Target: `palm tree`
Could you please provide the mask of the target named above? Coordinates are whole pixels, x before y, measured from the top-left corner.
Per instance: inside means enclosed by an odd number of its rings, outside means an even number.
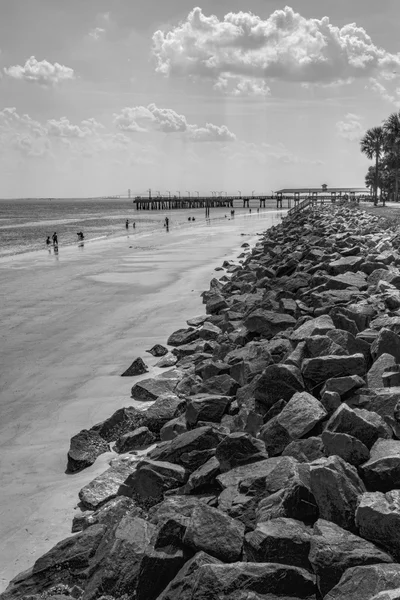
[[[361,140],[360,144],[361,150],[367,157],[367,158],[371,160],[375,157],[375,170],[374,193],[374,202],[376,206],[378,202],[378,192],[379,170],[379,160],[383,151],[385,139],[384,129],[381,127],[373,127],[367,131]]]
[[[385,120],[383,127],[385,135],[385,144],[387,153],[391,155],[394,164],[395,182],[395,196],[394,200],[398,202],[398,190],[399,186],[398,173],[400,165],[400,113],[393,113]]]

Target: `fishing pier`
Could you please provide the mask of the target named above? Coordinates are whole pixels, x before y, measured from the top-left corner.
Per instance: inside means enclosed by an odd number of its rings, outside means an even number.
[[[250,201],[259,201],[259,206],[265,208],[267,200],[279,200],[274,196],[259,195],[243,196],[217,196],[162,196],[150,197],[138,196],[134,198],[133,203],[137,210],[163,210],[170,209],[203,208],[229,207],[234,208],[242,203],[243,208],[249,207]],[[280,202],[282,209],[282,198]]]

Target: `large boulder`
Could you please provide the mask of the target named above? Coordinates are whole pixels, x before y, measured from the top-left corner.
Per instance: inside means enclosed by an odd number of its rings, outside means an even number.
[[[196,507],[193,512],[189,521],[183,540],[184,544],[197,551],[201,550],[225,562],[235,562],[241,558],[245,529],[243,524],[220,511],[203,504]]]
[[[173,379],[158,377],[154,378],[150,378],[142,380],[134,385],[131,390],[132,399],[143,401],[153,401],[163,394],[167,394],[173,391],[179,379]]]
[[[275,600],[303,599],[312,600],[315,596],[315,584],[313,576],[305,570],[297,567],[275,563],[247,563],[240,562],[231,564],[211,564],[202,566],[194,573],[191,599],[202,600]]]
[[[360,468],[361,474],[368,488],[372,491],[377,491],[386,492],[400,487],[400,441],[395,440],[379,439],[375,442],[370,451],[370,459]]]
[[[151,445],[155,440],[155,436],[147,427],[143,426],[134,430],[134,431],[123,435],[118,439],[114,447],[114,450],[119,453],[124,453],[145,448]]]
[[[301,371],[304,379],[315,385],[324,382],[329,378],[346,376],[351,375],[364,375],[366,371],[366,366],[364,354],[358,353],[347,356],[343,356],[329,355],[306,359],[303,362]]]
[[[353,436],[362,441],[368,449],[372,446],[379,437],[386,438],[391,438],[391,431],[382,418],[375,412],[363,409],[352,409],[345,404],[341,405],[330,418],[326,426],[326,430],[335,433],[345,433]]]
[[[219,462],[221,471],[225,472],[239,466],[267,459],[268,455],[265,448],[265,444],[261,440],[257,439],[246,433],[242,432],[228,434],[217,447],[216,450],[216,457]]]
[[[297,342],[301,341],[306,340],[312,336],[320,335],[324,335],[329,331],[335,328],[333,321],[329,315],[322,315],[314,319],[311,319],[307,321],[293,331],[290,335],[290,339]]]
[[[174,578],[160,595],[157,600],[190,600],[194,597],[192,595],[193,587],[193,577],[195,573],[201,566],[209,564],[219,564],[222,562],[202,551],[200,551],[193,556],[189,561],[187,561]]]
[[[286,401],[290,400],[294,393],[304,390],[304,384],[299,370],[294,366],[286,364],[275,364],[267,367],[255,385],[254,394],[255,398],[264,406],[268,409],[272,407],[277,401],[282,399]]]
[[[197,394],[188,398],[186,409],[185,418],[189,426],[195,426],[198,421],[220,422],[222,417],[232,400],[232,397],[213,394]]]
[[[326,595],[339,581],[345,571],[350,567],[393,562],[392,557],[373,544],[345,530],[334,523],[321,519],[314,524],[314,534],[311,538],[309,560],[317,577],[317,585],[322,596]]]
[[[251,332],[258,333],[269,339],[278,333],[296,325],[296,320],[292,316],[285,313],[279,313],[259,308],[250,313],[244,321],[245,327]]]
[[[165,588],[184,565],[186,558],[182,549],[169,545],[161,548],[155,549],[150,546],[146,548],[140,563],[140,568],[136,590],[135,600],[156,600]]]
[[[99,434],[105,441],[110,442],[115,440],[119,437],[143,425],[143,413],[140,411],[133,407],[125,407],[117,410],[107,419],[93,426],[90,430]]]
[[[357,468],[368,460],[370,455],[367,447],[358,439],[353,436],[343,433],[336,433],[329,431],[324,431],[322,434],[322,440],[326,456],[331,456],[336,455],[340,457],[345,461]]]
[[[136,376],[141,375],[149,371],[146,365],[143,360],[139,357],[138,358],[134,360],[130,367],[123,372],[121,376],[126,377]]]
[[[328,268],[329,272],[333,275],[337,275],[342,274],[348,272],[357,272],[364,261],[364,257],[360,256],[346,256],[329,263]]]
[[[383,354],[388,354],[392,355],[395,359],[397,363],[400,362],[400,337],[394,332],[387,328],[382,328],[379,332],[376,338],[371,346],[371,354],[374,360],[378,358]]]
[[[355,514],[358,496],[366,491],[363,482],[359,477],[355,468],[350,465],[337,456],[331,456],[324,459],[319,459],[310,464],[310,484],[312,493],[318,506],[319,512],[321,518],[335,523],[341,527],[350,531],[356,531],[355,520]]]
[[[396,360],[392,354],[384,353],[377,358],[369,370],[366,377],[368,386],[368,388],[383,388],[383,383],[382,376],[387,369],[396,365]]]
[[[247,561],[252,562],[272,562],[286,564],[304,568],[310,570],[310,564],[308,558],[310,550],[311,530],[303,523],[294,519],[282,518],[277,518],[272,520],[259,523],[254,531],[250,532],[245,536],[244,551]]]
[[[400,559],[400,538],[398,534],[400,526],[400,490],[393,490],[384,494],[380,492],[365,492],[359,499],[356,514],[356,523],[359,529],[360,535],[374,543],[378,544],[390,552],[398,562]]]
[[[288,433],[291,439],[295,440],[303,437],[314,428],[314,426],[327,417],[327,412],[319,401],[313,396],[306,392],[297,392],[292,397],[277,417],[277,421]]]
[[[98,456],[105,452],[109,451],[109,445],[97,432],[89,430],[83,430],[71,438],[70,446],[68,454],[67,472],[72,473],[79,471],[93,464],[96,460]]]
[[[317,436],[311,436],[311,437],[299,440],[294,440],[288,444],[282,453],[282,456],[290,456],[294,458],[299,462],[311,462],[324,456],[324,446],[321,437]]]
[[[92,510],[96,510],[107,501],[123,493],[125,489],[124,484],[129,475],[136,470],[137,460],[120,462],[118,465],[112,466],[89,483],[82,488],[79,493],[79,499],[86,508]]]
[[[178,346],[190,343],[198,339],[199,335],[198,330],[190,327],[186,329],[180,329],[172,333],[167,340],[167,344],[171,346]]]
[[[391,563],[393,564],[379,564],[364,566],[357,566],[349,569],[345,572],[337,585],[325,596],[324,600],[371,600],[380,592],[398,588],[400,584],[400,565]]]
[[[169,421],[179,416],[184,410],[186,401],[171,392],[160,395],[157,399],[143,414],[143,423],[152,433],[159,434],[163,426]]]
[[[200,493],[201,491],[216,487],[216,478],[220,473],[220,464],[217,458],[213,455],[207,462],[202,465],[195,471],[191,474],[184,488],[184,492],[187,494],[194,493]]]
[[[163,499],[164,492],[171,489],[175,489],[185,484],[189,476],[185,468],[180,465],[175,464],[164,461],[156,461],[146,458],[138,462],[136,471],[129,476],[125,482],[125,487],[130,489],[128,493],[140,503],[144,502],[146,506],[153,505],[159,502]]]

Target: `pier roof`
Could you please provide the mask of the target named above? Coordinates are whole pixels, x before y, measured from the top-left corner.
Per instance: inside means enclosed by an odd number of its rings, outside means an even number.
[[[333,192],[338,193],[350,193],[350,192],[362,194],[370,194],[370,189],[363,187],[328,187],[324,189],[320,187],[316,188],[312,187],[308,188],[302,188],[286,188],[276,191],[276,193],[286,194],[301,193],[329,193]]]

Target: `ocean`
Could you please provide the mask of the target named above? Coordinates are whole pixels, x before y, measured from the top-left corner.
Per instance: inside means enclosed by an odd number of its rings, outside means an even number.
[[[0,200],[0,257],[4,257],[44,249],[46,238],[56,232],[58,236],[59,247],[74,245],[78,243],[77,232],[83,231],[85,238],[85,243],[88,242],[126,234],[125,220],[129,219],[129,233],[138,234],[156,232],[162,230],[165,217],[169,217],[171,227],[188,227],[188,216],[204,221],[205,215],[204,209],[191,209],[156,211],[136,211],[131,199],[17,199],[15,200]],[[212,208],[210,217],[213,219],[230,218],[230,208]],[[235,214],[249,213],[249,210],[235,205]],[[258,201],[254,200],[251,207],[254,212],[257,208]],[[270,207],[261,211],[271,210],[276,207],[271,203]],[[136,225],[135,230],[132,226],[134,221]]]

